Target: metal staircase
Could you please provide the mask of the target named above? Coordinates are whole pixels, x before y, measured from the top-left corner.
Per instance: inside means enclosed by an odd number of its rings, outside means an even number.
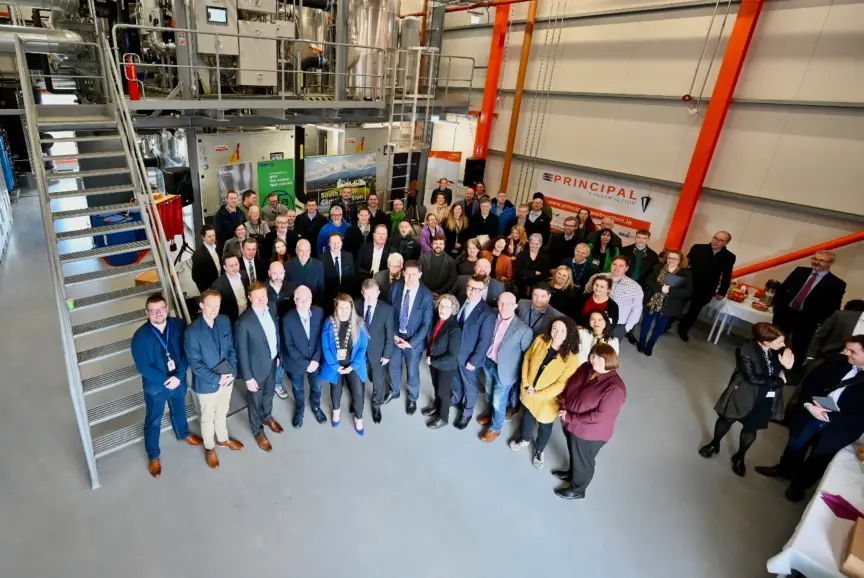
[[[16,57],[23,90],[27,132],[30,142],[43,145],[30,147],[50,259],[69,386],[93,487],[99,487],[96,460],[143,439],[144,398],[139,375],[131,356],[131,335],[145,319],[144,302],[150,294],[162,292],[175,314],[189,319],[176,273],[169,257],[161,223],[120,85],[119,71],[105,58],[102,46],[92,44],[93,52],[100,55],[108,104],[63,106],[35,105],[26,58],[26,41],[16,37]],[[95,143],[110,150],[88,153],[43,154],[43,147],[64,143]],[[107,268],[100,258],[138,251],[148,251],[137,263]],[[97,246],[96,239],[109,233],[143,232],[145,237],[114,245]],[[125,220],[117,224],[93,227],[90,217],[103,214],[140,215],[140,220]],[[77,161],[98,167],[75,172],[46,169],[46,163]],[[156,282],[135,283],[138,274],[156,272]],[[198,417],[190,398],[185,408],[189,420]],[[55,138],[51,132],[74,132],[73,137]],[[162,430],[171,428],[167,413],[163,418]],[[98,186],[105,177],[118,184]],[[74,178],[74,188],[63,187]]]

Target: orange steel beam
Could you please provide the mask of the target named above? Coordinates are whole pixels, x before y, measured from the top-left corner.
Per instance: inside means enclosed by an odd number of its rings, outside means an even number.
[[[765,0],[742,0],[739,10],[724,56],[687,173],[669,229],[664,246],[671,247],[682,247],[688,230],[727,115],[743,64]]]
[[[468,5],[456,6],[452,6],[445,9],[446,13],[465,11],[469,11],[473,9],[499,6],[519,3],[530,2],[531,0],[491,0],[487,2],[481,2]],[[400,18],[425,16],[426,12],[417,12],[400,15]]]
[[[498,85],[502,69],[504,50],[510,11],[510,4],[496,7],[496,12],[482,105],[476,131],[473,156],[479,159],[486,159],[488,155],[488,150],[491,137],[492,120],[494,115],[498,89]]]
[[[427,17],[428,9],[428,0],[424,0],[421,25],[420,46],[425,46],[426,44],[425,40],[426,34]]]
[[[733,271],[732,278],[737,278],[811,256],[815,253],[821,251],[830,251],[837,248],[864,241],[864,231],[860,231],[855,233],[790,253],[769,259],[762,262],[742,267]]]
[[[529,62],[535,22],[538,4],[538,0],[531,0],[526,21],[513,103],[504,162],[499,190],[506,192],[508,186],[520,116],[527,70]]]

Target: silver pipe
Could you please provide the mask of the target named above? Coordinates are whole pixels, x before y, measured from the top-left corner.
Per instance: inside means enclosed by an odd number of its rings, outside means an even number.
[[[9,0],[6,2],[10,7],[15,6],[29,7],[46,10],[56,10],[67,13],[77,13],[79,9],[79,0]]]
[[[68,30],[64,30],[4,25],[0,25],[0,52],[15,52],[15,37],[20,37],[26,44],[27,52],[36,53],[77,54],[86,48],[80,44],[85,41],[78,33]]]
[[[157,52],[163,54],[167,52],[174,53],[176,50],[176,46],[174,42],[166,42],[159,38],[160,33],[156,32],[153,32],[148,35],[150,46]]]

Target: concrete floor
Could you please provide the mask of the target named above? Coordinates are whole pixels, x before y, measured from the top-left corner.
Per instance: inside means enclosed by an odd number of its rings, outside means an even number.
[[[14,207],[14,237],[0,275],[0,322],[4,335],[0,352],[0,557],[0,576],[11,578],[95,577],[162,578],[167,576],[236,577],[277,573],[308,578],[343,576],[387,578],[490,575],[502,577],[574,575],[596,578],[745,578],[766,576],[765,561],[784,545],[804,508],[784,501],[782,485],[751,472],[741,480],[731,473],[728,459],[737,444],[737,427],[714,460],[706,461],[695,453],[714,421],[713,404],[732,368],[731,344],[706,345],[703,327],[686,346],[673,335],[665,337],[650,360],[624,345],[622,374],[630,391],[613,439],[599,455],[597,475],[585,501],[565,502],[552,495],[557,482],[548,471],[567,460],[559,425],[546,453],[547,468],[534,470],[527,449],[514,455],[505,444],[516,422],[491,446],[477,441],[478,426],[427,431],[419,414],[409,418],[400,402],[386,406],[382,425],[368,423],[366,438],[356,437],[347,422],[337,431],[308,417],[304,428],[270,436],[275,450],[268,455],[254,447],[244,412],[230,419],[229,428],[248,448],[239,454],[220,450],[221,468],[213,472],[204,463],[203,452],[162,436],[164,475],[156,481],[147,474],[143,445],[134,446],[99,461],[102,488],[91,492],[66,384],[45,246],[36,198],[24,197]],[[772,425],[755,444],[747,465],[774,463],[785,440],[785,431]],[[292,403],[276,399],[275,416],[289,425]],[[432,392],[424,371],[423,400]]]

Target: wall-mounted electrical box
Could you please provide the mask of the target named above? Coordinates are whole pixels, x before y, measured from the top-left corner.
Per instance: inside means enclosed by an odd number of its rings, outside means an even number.
[[[250,21],[240,21],[239,26],[240,39],[239,69],[237,73],[238,84],[245,86],[270,86],[275,87],[277,83],[277,40],[266,39],[277,37],[277,25],[273,23]]]
[[[203,0],[193,3],[196,18],[197,42],[198,52],[202,54],[217,54],[217,45],[219,55],[237,56],[239,52],[239,44],[236,36],[238,32],[237,5],[229,0]],[[220,34],[231,36],[216,36]]]

